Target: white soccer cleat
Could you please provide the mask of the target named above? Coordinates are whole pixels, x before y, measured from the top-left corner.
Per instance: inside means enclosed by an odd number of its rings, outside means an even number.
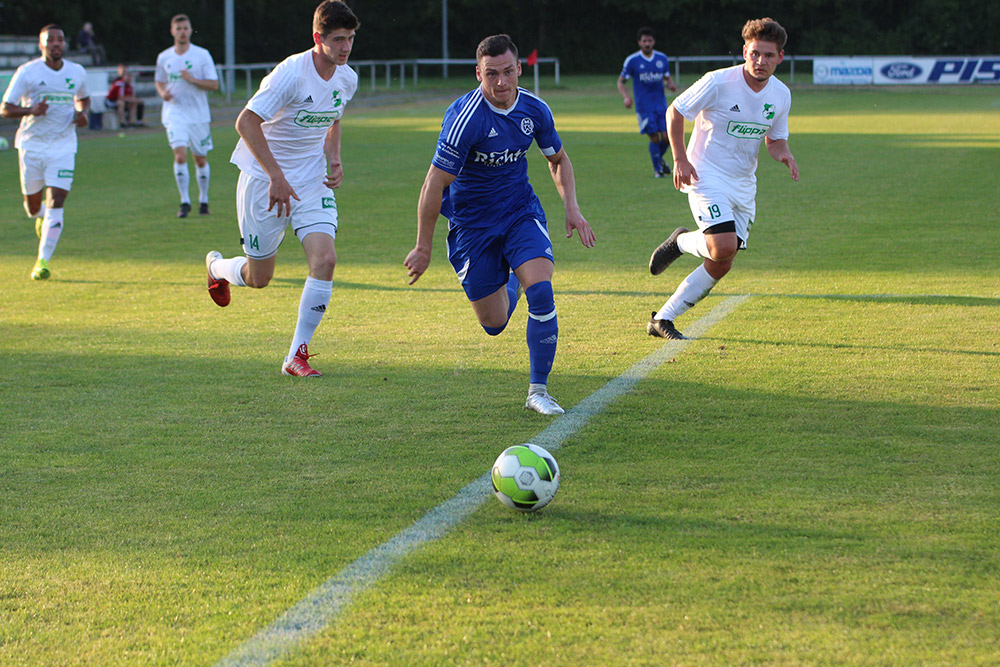
[[[544,393],[533,393],[528,395],[525,405],[525,409],[532,410],[544,415],[561,415],[566,411],[546,392]]]

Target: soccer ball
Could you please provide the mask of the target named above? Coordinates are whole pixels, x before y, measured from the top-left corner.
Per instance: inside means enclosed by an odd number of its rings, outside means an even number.
[[[4,137],[0,137],[0,150],[7,150],[9,147],[9,143],[8,139]]]
[[[531,512],[542,508],[552,500],[558,490],[560,481],[560,470],[553,456],[542,447],[532,444],[523,444],[506,448],[498,457],[493,465],[491,479],[495,494],[502,503],[511,508],[523,512]]]

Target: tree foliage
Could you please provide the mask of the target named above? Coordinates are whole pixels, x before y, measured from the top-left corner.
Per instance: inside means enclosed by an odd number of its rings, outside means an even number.
[[[450,57],[473,57],[476,44],[484,36],[501,32],[510,33],[525,54],[537,48],[541,56],[557,56],[566,72],[597,72],[615,70],[626,54],[636,49],[636,28],[649,24],[658,34],[658,47],[672,55],[721,55],[740,52],[740,31],[745,20],[767,14],[779,20],[791,35],[785,52],[801,55],[892,55],[997,54],[1000,50],[1000,4],[994,0],[774,0],[764,5],[744,0],[674,0],[666,4],[635,0],[521,0],[484,6],[481,0],[448,0]],[[224,0],[182,0],[172,5],[147,0],[58,0],[44,3],[4,2],[0,11],[0,33],[30,35],[49,22],[61,24],[72,41],[84,21],[91,20],[111,59],[151,65],[157,53],[171,44],[168,21],[176,12],[190,15],[195,32],[192,41],[209,49],[218,61],[224,60]],[[348,0],[362,21],[354,54],[358,59],[434,58],[442,56],[442,0]],[[262,0],[238,0],[235,17],[237,62],[273,62],[311,46],[311,16],[317,0],[287,0],[281,3]]]

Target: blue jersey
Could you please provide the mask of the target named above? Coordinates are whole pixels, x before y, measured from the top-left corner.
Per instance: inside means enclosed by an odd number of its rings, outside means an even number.
[[[654,112],[665,112],[667,108],[666,98],[663,86],[663,81],[665,77],[670,75],[669,60],[664,53],[654,50],[648,59],[640,50],[626,57],[620,77],[626,80],[632,79],[633,85],[633,94],[636,110],[639,114]]]
[[[518,95],[513,107],[505,110],[493,106],[484,97],[480,87],[453,102],[445,113],[441,131],[432,165],[457,177],[445,191],[442,206],[442,213],[452,225],[470,228],[485,228],[501,225],[529,216],[545,221],[544,211],[529,182],[527,170],[527,153],[534,140],[546,157],[558,153],[562,145],[554,126],[553,116],[547,104],[523,88],[518,88]]]

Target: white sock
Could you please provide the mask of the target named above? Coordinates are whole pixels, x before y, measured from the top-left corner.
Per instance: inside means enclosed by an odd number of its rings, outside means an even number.
[[[310,276],[306,279],[300,301],[296,327],[289,350],[288,359],[295,354],[301,344],[308,345],[314,333],[318,327],[327,309],[332,293],[332,281],[324,281],[316,279]]]
[[[213,278],[227,280],[230,284],[238,286],[247,286],[242,275],[242,268],[247,262],[247,257],[239,256],[228,259],[217,259],[210,264],[210,272]]]
[[[710,275],[702,263],[685,278],[657,314],[656,319],[674,321],[689,309],[695,305],[707,295],[718,281]]]
[[[42,226],[42,232],[39,244],[39,248],[38,259],[50,260],[53,255],[64,225],[64,208],[54,208],[46,210]]]
[[[701,230],[697,230],[681,234],[677,238],[677,244],[679,249],[683,252],[704,259],[711,259],[708,249],[706,237]]]
[[[180,195],[180,199],[181,203],[190,203],[189,188],[189,169],[187,163],[181,164],[174,162],[173,167],[176,182]]]
[[[203,167],[196,166],[196,177],[199,190],[199,203],[208,203],[209,199],[208,197],[210,178],[210,167],[207,162]]]

